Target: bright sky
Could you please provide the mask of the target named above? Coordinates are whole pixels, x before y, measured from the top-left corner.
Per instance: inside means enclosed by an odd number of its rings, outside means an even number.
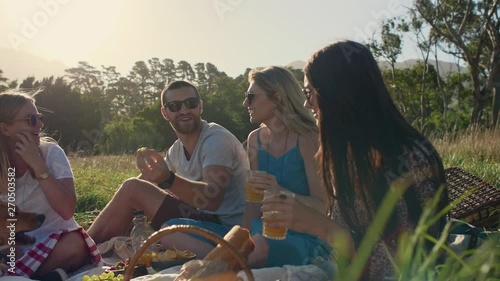
[[[71,67],[75,67],[78,61],[88,61],[92,66],[115,65],[122,74],[126,74],[136,61],[149,59],[153,57],[170,58],[176,61],[185,60],[193,65],[198,62],[210,62],[233,77],[243,73],[247,67],[274,65],[284,65],[297,60],[307,60],[314,51],[338,39],[366,40],[378,26],[382,16],[395,16],[405,13],[405,7],[411,6],[412,0],[257,0],[152,0],[136,1],[114,0],[41,0],[34,1],[0,0],[0,46],[25,51],[49,60],[59,60]],[[418,58],[418,53],[412,42],[407,40],[401,60]]]

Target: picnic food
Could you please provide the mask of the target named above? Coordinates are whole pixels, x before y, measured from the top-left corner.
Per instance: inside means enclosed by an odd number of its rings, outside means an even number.
[[[167,251],[156,253],[156,252],[152,254],[152,256],[151,260],[154,262],[158,262],[169,261],[173,260],[191,258],[195,256],[193,252],[185,250],[184,251],[174,250],[165,250]]]
[[[116,263],[112,266],[107,269],[106,268],[106,272],[110,272],[110,271],[126,269],[128,266],[130,262],[130,259],[126,259],[125,261],[120,261]]]
[[[117,278],[118,278],[125,273],[130,264],[130,258],[129,258],[124,261],[120,261],[116,263],[112,266],[106,269],[104,273],[102,274],[108,274],[104,276],[108,276],[111,278],[111,274],[116,275]],[[134,269],[132,277],[136,277],[148,274],[146,266],[143,264],[139,264],[134,267]],[[113,280],[111,281],[123,280],[123,277],[122,279],[88,279],[89,281],[100,280]],[[90,278],[94,278],[93,276]]]
[[[120,273],[117,277],[113,272],[104,272],[98,276],[96,275],[91,276],[85,275],[82,277],[82,281],[119,281],[124,280],[124,276],[121,274]]]
[[[147,150],[147,148],[146,147],[142,147],[138,149],[137,152],[136,164],[139,170],[147,169],[148,167],[148,165],[145,159],[144,155]]]

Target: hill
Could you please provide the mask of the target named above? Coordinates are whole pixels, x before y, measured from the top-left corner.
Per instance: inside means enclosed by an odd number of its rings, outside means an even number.
[[[64,69],[70,68],[60,61],[52,61],[46,60],[40,57],[21,50],[17,51],[9,48],[4,48],[0,47],[0,68],[3,72],[3,76],[9,80],[18,80],[18,84],[22,82],[22,80],[30,76],[34,76],[36,79],[40,79],[52,76],[56,77],[65,75]]]
[[[460,72],[465,73],[467,70],[467,68],[458,66],[454,63],[447,62],[443,61],[438,61],[439,71],[442,76],[446,76],[452,73]],[[412,60],[408,60],[401,62],[396,62],[395,66],[397,70],[398,69],[410,68],[417,64],[421,60],[414,59],[410,59]],[[297,69],[302,69],[306,62],[299,60],[290,63],[285,66]],[[379,68],[388,68],[391,66],[385,61],[378,61]],[[435,60],[430,60],[429,64],[436,66]]]

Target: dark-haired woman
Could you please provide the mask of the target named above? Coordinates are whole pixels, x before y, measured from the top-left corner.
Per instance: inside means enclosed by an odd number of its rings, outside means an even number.
[[[380,239],[373,250],[363,273],[363,280],[380,280],[393,275],[393,268],[386,250],[394,257],[396,253],[397,239],[400,234],[414,230],[426,203],[431,200],[445,181],[443,166],[438,153],[429,141],[406,121],[394,104],[384,83],[375,59],[365,46],[351,41],[341,41],[328,46],[316,52],[309,60],[305,67],[304,92],[307,98],[304,106],[312,110],[320,132],[320,146],[318,155],[322,180],[330,197],[330,217],[322,216],[295,200],[270,200],[262,206],[263,211],[275,209],[284,211],[285,215],[273,214],[262,220],[282,220],[273,226],[284,226],[292,229],[317,235],[335,247],[338,253],[347,253],[347,258],[352,260],[356,255],[357,249],[375,214],[395,180],[402,179],[409,183],[383,231]],[[428,230],[432,236],[437,237],[445,223],[444,217]],[[441,195],[439,207],[443,208],[448,202],[446,192]]]

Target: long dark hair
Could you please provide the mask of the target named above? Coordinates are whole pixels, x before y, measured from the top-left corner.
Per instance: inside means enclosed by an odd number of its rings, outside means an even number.
[[[354,212],[354,203],[357,193],[369,214],[374,214],[389,188],[392,181],[403,175],[406,170],[400,168],[406,165],[403,155],[407,149],[420,149],[432,166],[433,180],[437,186],[445,182],[443,166],[438,154],[429,141],[409,124],[395,106],[385,85],[374,57],[364,45],[350,41],[341,41],[328,46],[315,53],[307,63],[304,70],[309,83],[318,93],[320,141],[319,157],[323,183],[327,187],[332,203],[339,204],[339,209],[344,220],[353,231],[364,232],[366,226],[362,226]],[[403,198],[406,204],[411,222],[416,224],[422,212],[422,206],[418,203],[415,191],[410,187]],[[394,212],[385,231],[396,229],[398,222]]]

